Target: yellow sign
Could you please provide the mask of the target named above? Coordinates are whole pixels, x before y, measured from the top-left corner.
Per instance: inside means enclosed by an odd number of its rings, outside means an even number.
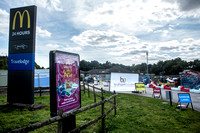
[[[138,91],[146,91],[145,85],[141,83],[135,83],[136,89]]]
[[[28,11],[26,10],[25,9],[21,15],[21,12],[19,11],[17,11],[14,16],[12,29],[15,30],[16,18],[19,13],[20,23],[20,28],[24,27],[23,26],[23,21],[24,15],[26,12],[27,18],[27,28],[30,28],[30,16]]]

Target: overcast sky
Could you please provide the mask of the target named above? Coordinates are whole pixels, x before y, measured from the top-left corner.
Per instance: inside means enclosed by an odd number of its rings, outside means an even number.
[[[37,7],[36,49],[36,61],[40,66],[49,67],[49,51],[54,50],[60,50],[79,54],[81,59],[88,61],[96,60],[102,63],[109,61],[113,63],[118,63],[128,65],[143,63],[146,63],[146,51],[149,51],[149,64],[157,63],[160,60],[167,60],[179,57],[187,61],[198,59],[200,58],[200,0],[0,0],[0,55],[8,55],[8,46],[9,18],[10,8],[14,8],[32,5],[36,5]]]

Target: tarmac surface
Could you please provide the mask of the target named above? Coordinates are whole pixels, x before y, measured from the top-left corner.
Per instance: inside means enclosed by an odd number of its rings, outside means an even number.
[[[200,94],[197,93],[187,92],[180,91],[170,90],[172,94],[172,101],[173,103],[177,103],[178,101],[178,93],[190,93],[190,96],[192,101],[193,109],[199,112],[200,112]],[[146,92],[138,93],[134,93],[130,91],[128,92],[116,92],[118,93],[129,94],[142,96],[155,98],[153,96],[153,88],[146,88]],[[166,91],[170,91],[169,90],[161,89],[161,93],[163,101],[164,100],[168,101],[170,100],[166,99]],[[107,91],[109,91],[109,86],[99,85],[89,84],[92,85],[93,85],[98,88],[102,88]],[[191,108],[192,108],[191,105],[190,103],[188,107]]]

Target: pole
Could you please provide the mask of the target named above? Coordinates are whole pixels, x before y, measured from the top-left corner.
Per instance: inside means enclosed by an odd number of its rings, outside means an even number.
[[[172,100],[171,91],[169,91],[170,104],[172,107]]]
[[[38,85],[40,92],[40,97],[42,94],[41,95],[42,91],[41,93],[40,81],[40,73],[38,73]]]
[[[88,97],[90,98],[89,86],[89,83],[88,86]]]
[[[114,97],[114,107],[115,105],[114,111],[114,115],[116,115],[116,97]],[[114,89],[114,94],[116,94],[115,90]]]
[[[84,93],[85,95],[85,82],[83,80],[83,83]]]
[[[94,85],[93,86],[94,99],[95,104],[96,102],[96,97]]]
[[[103,116],[102,120],[102,133],[106,132],[105,131],[105,118]],[[101,110],[102,115],[104,115],[104,103],[102,103],[102,112]],[[102,101],[104,100],[103,91],[102,87],[101,89]]]
[[[148,51],[146,52],[147,60],[147,75],[148,73]]]
[[[66,133],[76,128],[76,116],[75,115],[71,115],[58,121],[58,133]],[[62,118],[63,111],[64,110],[59,110],[59,114]]]

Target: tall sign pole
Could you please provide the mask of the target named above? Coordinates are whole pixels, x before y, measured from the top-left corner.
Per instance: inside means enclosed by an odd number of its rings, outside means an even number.
[[[14,103],[33,104],[34,102],[34,78],[35,56],[35,46],[36,24],[36,15],[37,7],[35,6],[30,6],[26,7],[16,8],[10,10],[10,19],[9,40],[9,45],[8,66],[8,90],[7,95],[8,93],[7,100],[9,104]]]
[[[147,62],[147,75],[148,73],[148,51],[146,52]]]

